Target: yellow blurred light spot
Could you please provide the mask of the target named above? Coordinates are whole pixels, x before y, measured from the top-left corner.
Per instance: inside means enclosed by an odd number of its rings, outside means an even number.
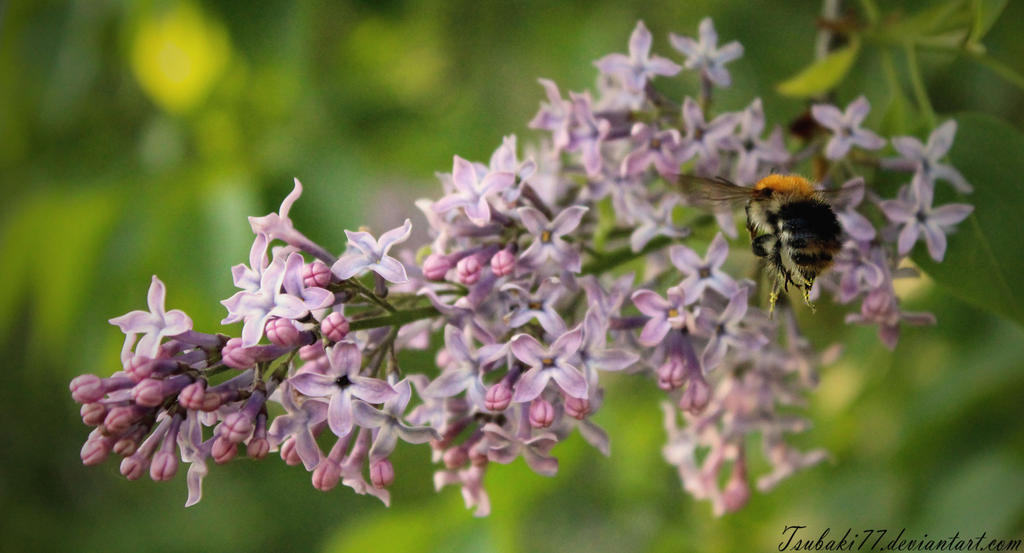
[[[843,362],[836,364],[824,371],[818,389],[817,403],[821,406],[821,410],[828,415],[835,415],[845,410],[860,393],[863,382],[863,370]]]
[[[893,287],[896,294],[903,301],[905,301],[922,296],[928,292],[934,285],[934,281],[915,264],[910,259],[906,259],[901,265],[900,269],[912,269],[917,271],[921,274],[919,278],[897,278],[893,280]]]
[[[177,113],[186,112],[204,98],[217,78],[222,72],[230,56],[230,45],[226,30],[220,23],[206,17],[194,6],[188,3],[181,3],[165,11],[145,16],[140,22],[131,46],[131,64],[132,70],[142,89],[158,104],[166,110]]]

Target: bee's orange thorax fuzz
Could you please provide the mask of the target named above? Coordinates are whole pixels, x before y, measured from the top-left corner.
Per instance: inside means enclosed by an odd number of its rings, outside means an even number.
[[[794,194],[804,196],[811,196],[816,192],[811,182],[804,178],[796,175],[789,175],[773,174],[761,179],[754,187],[755,190],[770,189],[777,192]]]

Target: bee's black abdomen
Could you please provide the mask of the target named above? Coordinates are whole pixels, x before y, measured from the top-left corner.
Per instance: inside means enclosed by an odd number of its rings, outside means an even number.
[[[793,261],[798,265],[805,266],[813,266],[826,265],[832,262],[833,256],[827,252],[820,252],[811,254],[803,253],[794,253],[792,256]]]
[[[810,235],[820,239],[832,238],[838,240],[841,231],[839,223],[829,204],[814,200],[792,202],[782,205],[779,211],[779,217],[783,222],[783,228],[796,236],[802,236]]]

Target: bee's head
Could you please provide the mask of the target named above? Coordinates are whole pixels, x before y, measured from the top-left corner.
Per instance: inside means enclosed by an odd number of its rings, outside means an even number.
[[[811,182],[804,178],[796,175],[790,175],[772,174],[758,181],[754,187],[755,193],[760,194],[759,199],[766,199],[771,197],[775,193],[783,193],[809,197],[813,195],[815,191]]]

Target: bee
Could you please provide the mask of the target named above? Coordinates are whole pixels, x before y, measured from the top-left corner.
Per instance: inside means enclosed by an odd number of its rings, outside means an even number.
[[[809,180],[797,175],[772,174],[761,179],[752,187],[741,186],[720,177],[711,179],[692,176],[682,176],[680,182],[687,197],[695,203],[713,206],[746,200],[746,227],[750,235],[753,253],[763,260],[772,281],[769,315],[773,312],[781,291],[788,291],[790,284],[802,290],[804,302],[814,311],[809,295],[816,278],[831,267],[834,258],[841,248],[841,227],[832,206],[835,197],[849,189],[817,190]]]

